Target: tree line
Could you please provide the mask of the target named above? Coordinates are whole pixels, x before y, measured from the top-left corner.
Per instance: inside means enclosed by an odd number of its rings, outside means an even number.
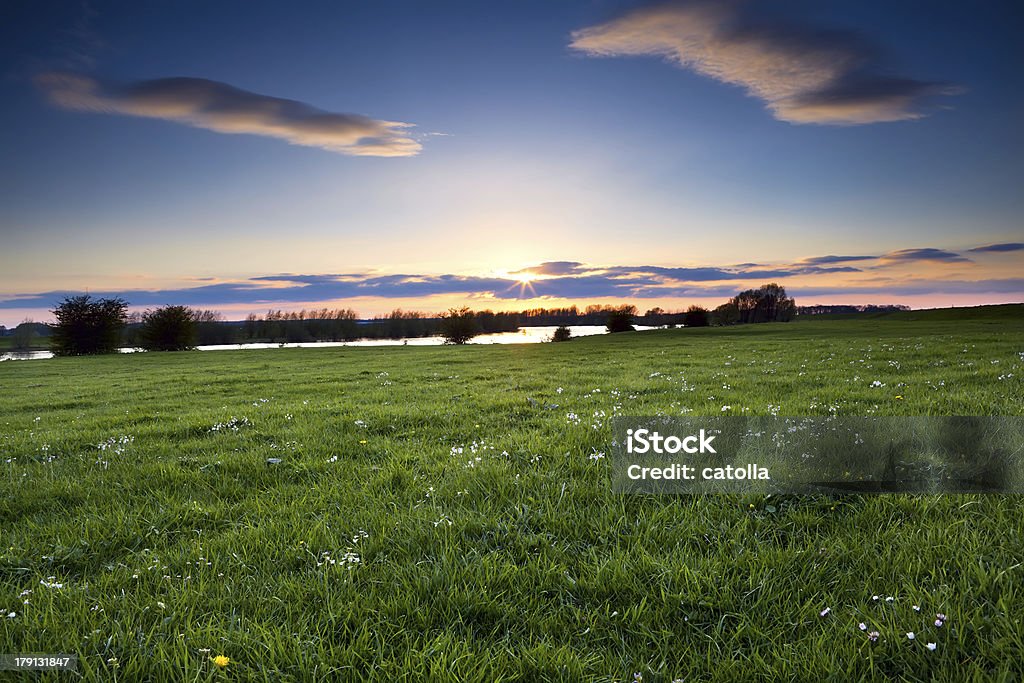
[[[553,341],[571,340],[571,325],[605,325],[609,333],[633,330],[636,325],[701,327],[705,326],[790,321],[798,309],[783,287],[774,283],[742,292],[712,311],[698,305],[672,313],[655,307],[641,315],[634,305],[540,308],[515,312],[473,311],[463,306],[438,315],[399,310],[363,321],[353,309],[319,309],[295,311],[272,310],[262,316],[250,315],[243,321],[225,321],[220,313],[173,304],[129,315],[129,303],[121,298],[93,298],[89,294],[67,297],[52,311],[57,322],[45,328],[51,332],[50,345],[55,355],[82,355],[113,352],[123,346],[155,351],[174,351],[192,349],[199,345],[272,342],[354,341],[360,339],[398,339],[441,335],[448,343],[463,344],[480,334],[517,331],[521,326],[558,326]],[[40,324],[32,323],[34,333]]]

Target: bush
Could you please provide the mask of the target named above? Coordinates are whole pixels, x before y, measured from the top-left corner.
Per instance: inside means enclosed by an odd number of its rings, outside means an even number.
[[[609,333],[615,333],[635,330],[633,323],[633,318],[635,314],[635,307],[631,306],[625,306],[609,312],[606,321],[606,328]]]
[[[571,330],[566,326],[559,326],[552,335],[551,340],[553,342],[561,342],[570,341],[572,338]]]
[[[31,350],[38,340],[39,336],[37,329],[37,324],[30,320],[25,320],[14,329],[12,336],[12,341],[11,346],[14,351],[27,351]]]
[[[56,356],[84,355],[112,353],[117,350],[121,332],[127,320],[127,302],[119,298],[109,298],[94,300],[89,294],[65,298],[52,312],[57,320],[52,338],[52,350]]]
[[[712,324],[716,326],[723,326],[737,324],[739,321],[739,310],[737,306],[732,300],[715,308],[711,315]]]
[[[705,308],[694,305],[687,309],[683,318],[683,324],[687,327],[701,327],[709,325],[709,311]]]
[[[176,351],[189,350],[195,348],[197,337],[197,326],[196,313],[190,308],[183,306],[167,306],[153,310],[148,310],[143,315],[139,343],[146,351]]]
[[[451,309],[441,317],[441,334],[444,338],[446,344],[465,344],[480,332],[475,314],[467,307],[458,309]]]

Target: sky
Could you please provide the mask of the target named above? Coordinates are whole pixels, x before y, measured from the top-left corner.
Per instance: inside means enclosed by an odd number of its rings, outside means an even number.
[[[174,303],[218,310],[231,320],[272,309],[351,307],[366,317],[399,308],[434,312],[461,305],[498,310],[598,303],[678,310],[693,304],[716,305],[742,289],[778,281],[801,303],[903,304],[926,307],[1024,301],[1024,81],[1023,10],[1014,2],[808,1],[558,2],[273,2],[37,2],[4,3],[0,19],[0,324],[52,319],[49,310],[70,293],[124,297],[138,310]]]

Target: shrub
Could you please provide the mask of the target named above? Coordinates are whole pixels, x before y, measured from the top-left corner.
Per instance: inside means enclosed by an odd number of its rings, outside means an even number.
[[[458,309],[450,309],[447,313],[442,315],[440,328],[446,344],[465,344],[480,332],[475,314],[467,307]]]
[[[55,355],[62,356],[112,353],[117,350],[121,331],[127,320],[127,302],[119,298],[93,299],[89,294],[65,298],[52,312],[56,319],[52,341],[52,349]]]
[[[39,337],[37,329],[37,324],[30,320],[25,320],[13,330],[11,346],[14,351],[28,351],[35,345]]]
[[[686,327],[701,327],[709,325],[709,311],[705,308],[695,305],[688,308],[683,317],[683,322]]]
[[[721,326],[737,324],[739,321],[739,310],[737,306],[732,300],[715,308],[711,315],[712,324],[716,326]]]
[[[609,333],[614,333],[630,331],[634,331],[633,320],[636,308],[632,306],[625,306],[620,308],[609,311],[606,321],[606,328]]]
[[[161,308],[146,311],[143,315],[139,343],[146,351],[178,351],[194,349],[197,337],[197,325],[196,312],[186,306],[166,306]]]
[[[551,341],[556,342],[561,342],[570,341],[572,338],[571,330],[566,326],[559,326],[552,335]]]

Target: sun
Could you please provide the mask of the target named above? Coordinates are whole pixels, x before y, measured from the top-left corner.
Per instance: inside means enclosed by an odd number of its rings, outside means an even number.
[[[531,298],[537,294],[532,284],[541,279],[537,274],[528,271],[506,272],[502,275],[512,282],[512,286],[509,289],[510,291],[518,288],[518,294],[520,298]]]

